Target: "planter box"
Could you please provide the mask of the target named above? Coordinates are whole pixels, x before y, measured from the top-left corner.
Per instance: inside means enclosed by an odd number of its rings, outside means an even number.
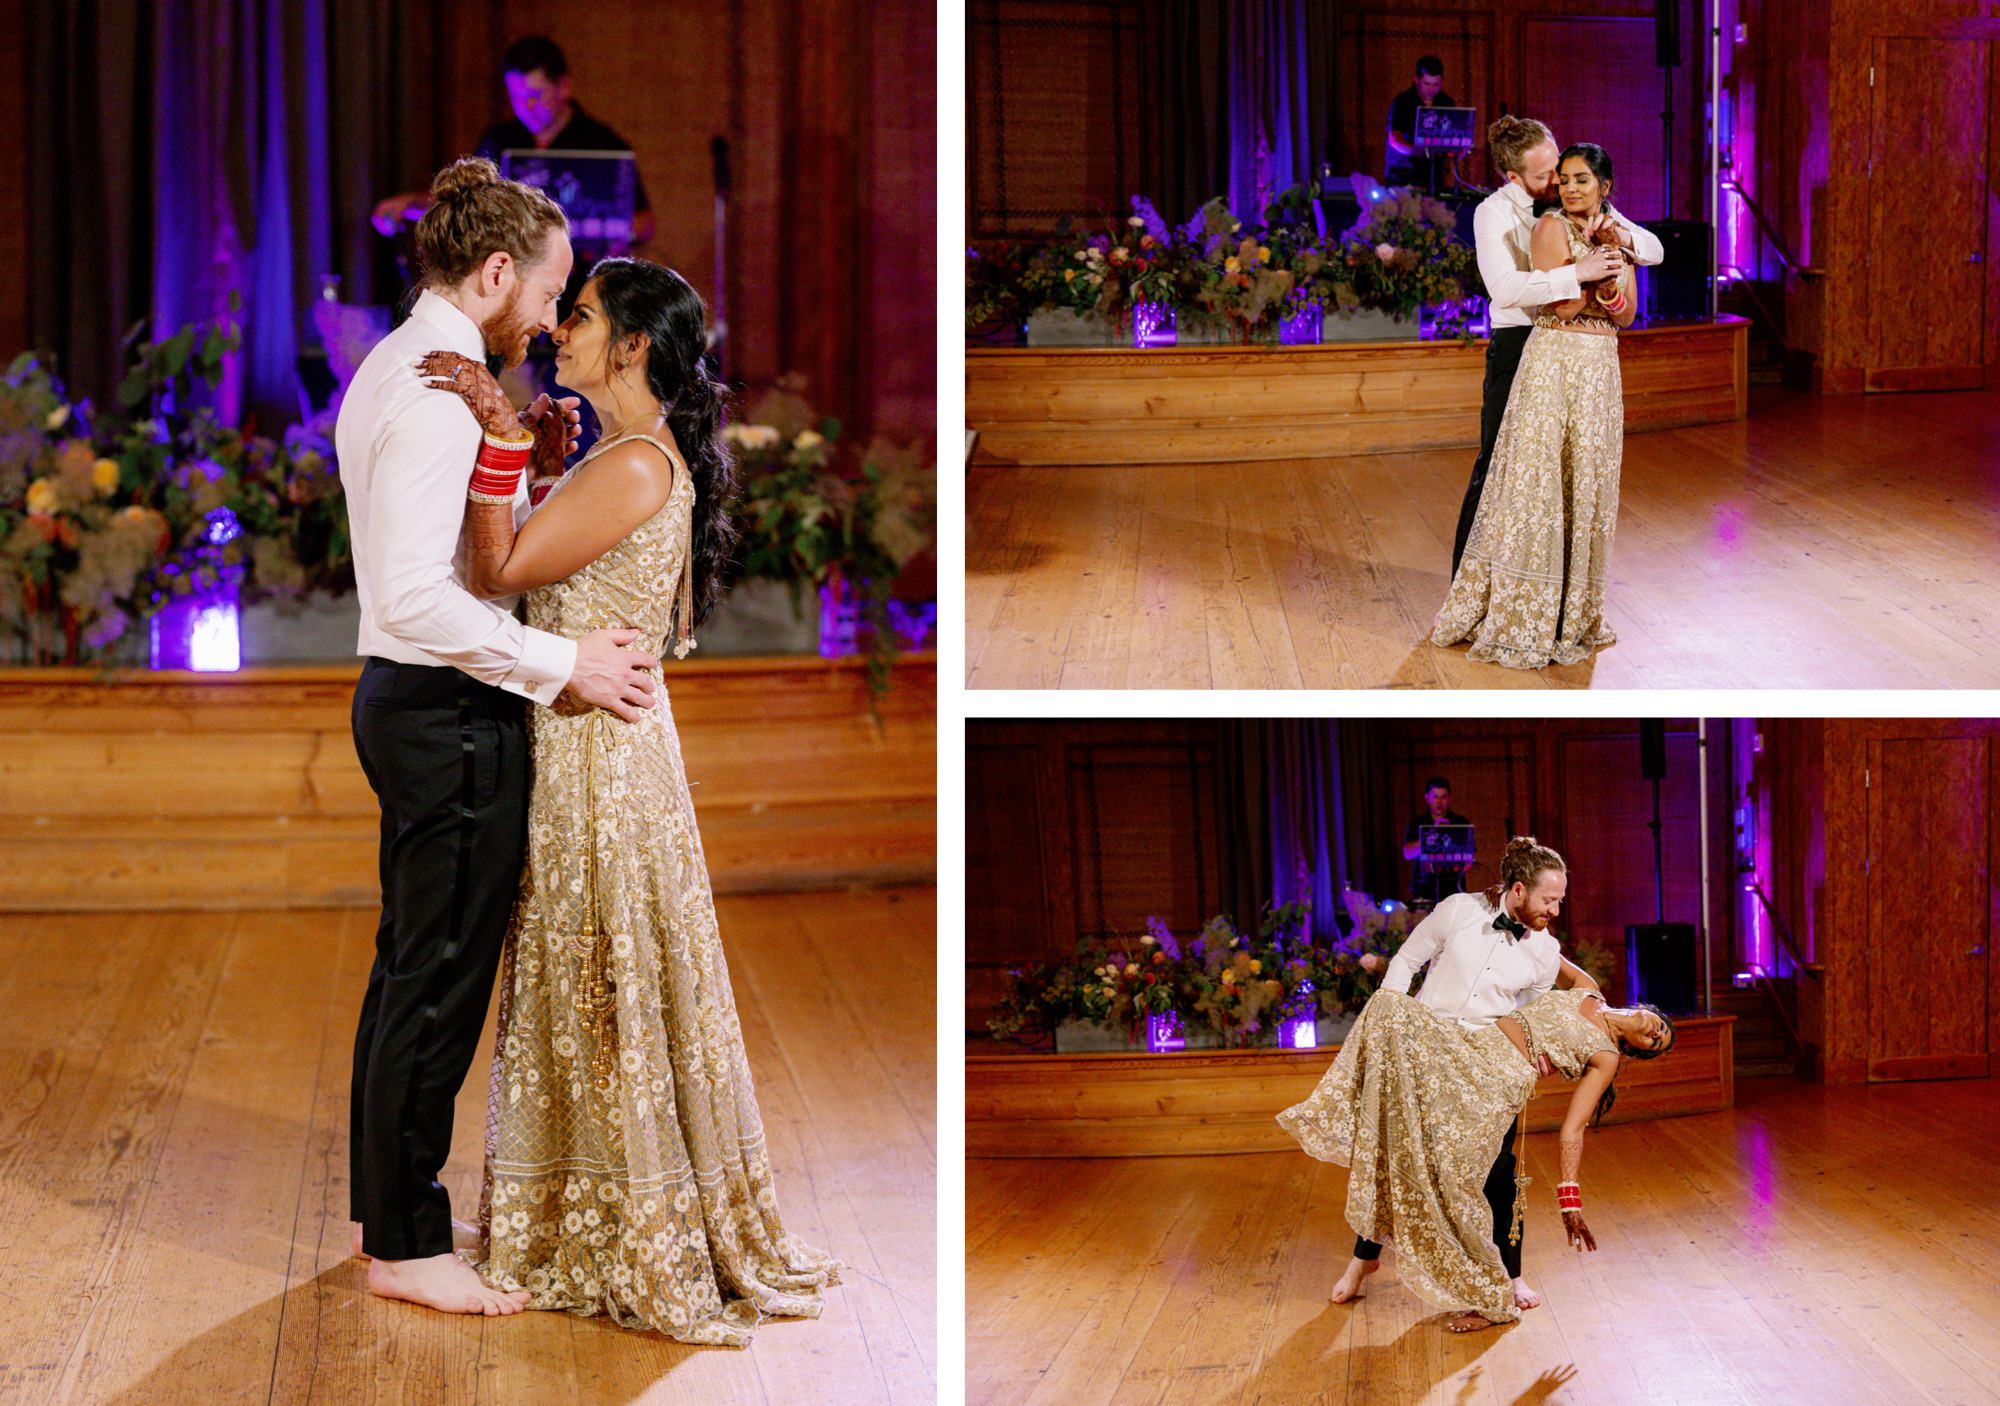
[[[358,597],[351,591],[336,597],[317,592],[301,597],[273,597],[243,606],[241,614],[242,657],[246,666],[344,662],[356,659],[359,625]]]
[[[820,601],[811,586],[788,583],[762,578],[741,580],[730,588],[696,632],[700,653],[714,656],[818,653],[820,643]]]
[[[1416,341],[1420,335],[1420,318],[1398,318],[1377,309],[1363,309],[1345,315],[1328,310],[1322,317],[1321,338],[1323,342],[1377,341],[1397,340]]]
[[[1026,342],[1031,347],[1078,346],[1129,346],[1133,343],[1129,328],[1121,329],[1099,313],[1079,313],[1064,309],[1042,309],[1030,314],[1025,325]]]
[[[1147,1052],[1147,1047],[1143,1025],[1135,1038],[1127,1027],[1109,1027],[1088,1021],[1065,1021],[1054,1031],[1057,1053]],[[1211,1028],[1204,1026],[1198,1029],[1184,1029],[1186,1048],[1195,1049],[1220,1048],[1220,1036]]]

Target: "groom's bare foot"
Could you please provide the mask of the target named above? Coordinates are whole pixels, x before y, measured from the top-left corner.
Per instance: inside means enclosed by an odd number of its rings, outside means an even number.
[[[1364,1278],[1377,1272],[1380,1267],[1379,1260],[1363,1260],[1357,1257],[1351,1259],[1346,1271],[1334,1287],[1330,1297],[1333,1303],[1346,1303],[1361,1296],[1361,1286]]]
[[[1527,1310],[1539,1307],[1542,1302],[1542,1296],[1521,1278],[1513,1278],[1512,1283],[1515,1303],[1518,1309]]]
[[[505,1293],[488,1288],[472,1268],[452,1253],[420,1259],[392,1261],[376,1259],[369,1261],[368,1282],[371,1292],[381,1297],[404,1300],[450,1313],[502,1316],[520,1313],[530,1299],[526,1292]]]
[[[478,1227],[455,1218],[452,1222],[452,1242],[454,1251],[466,1251],[478,1254],[483,1248]],[[354,1256],[365,1261],[371,1258],[363,1249],[363,1226],[355,1221],[352,1225],[352,1246]]]
[[[1449,1321],[1446,1325],[1448,1331],[1455,1333],[1466,1333],[1479,1331],[1496,1326],[1490,1320],[1475,1312],[1469,1312]]]

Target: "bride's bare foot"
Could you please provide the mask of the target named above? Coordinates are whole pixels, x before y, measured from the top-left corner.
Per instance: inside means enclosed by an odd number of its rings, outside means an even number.
[[[452,1253],[420,1259],[394,1261],[370,1260],[367,1273],[370,1291],[378,1296],[408,1301],[450,1313],[502,1316],[520,1313],[530,1299],[526,1292],[505,1293],[488,1288],[472,1268]]]
[[[454,1251],[466,1251],[478,1254],[483,1248],[478,1227],[455,1218],[452,1222],[452,1241]],[[363,1248],[363,1226],[355,1221],[352,1225],[352,1246],[354,1256],[365,1261],[371,1258]]]
[[[1360,1290],[1364,1278],[1377,1272],[1380,1267],[1379,1260],[1363,1260],[1357,1257],[1351,1259],[1346,1271],[1334,1287],[1330,1297],[1333,1303],[1344,1303],[1362,1296]]]
[[[1455,1333],[1466,1333],[1479,1331],[1496,1326],[1490,1320],[1475,1312],[1469,1312],[1449,1321],[1446,1325],[1448,1331]]]
[[[1515,1278],[1512,1282],[1515,1303],[1518,1309],[1527,1310],[1541,1306],[1542,1296],[1521,1278]]]

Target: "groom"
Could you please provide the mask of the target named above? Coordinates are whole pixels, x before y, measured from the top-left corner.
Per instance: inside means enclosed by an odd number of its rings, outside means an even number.
[[[1488,294],[1491,332],[1487,351],[1482,401],[1481,442],[1457,526],[1452,557],[1454,576],[1464,555],[1500,425],[1535,314],[1543,305],[1579,298],[1581,284],[1606,278],[1620,268],[1625,257],[1638,264],[1657,265],[1664,257],[1659,238],[1613,210],[1600,217],[1616,237],[1613,247],[1596,247],[1574,265],[1543,271],[1534,270],[1531,254],[1536,202],[1555,198],[1559,149],[1549,129],[1539,121],[1506,116],[1488,126],[1488,143],[1503,184],[1474,210],[1476,261]]]
[[[1566,871],[1555,851],[1537,847],[1525,875],[1498,893],[1497,908],[1489,895],[1457,893],[1446,898],[1410,933],[1391,961],[1381,988],[1407,994],[1416,974],[1428,964],[1430,969],[1417,1000],[1439,1018],[1477,1029],[1509,1014],[1555,986],[1597,988],[1595,981],[1562,956],[1556,939],[1548,930],[1566,898]],[[1485,1182],[1484,1194],[1492,1210],[1495,1243],[1521,1310],[1538,1307],[1542,1298],[1521,1276],[1521,1245],[1510,1243],[1515,1201],[1517,1123],[1508,1130]],[[1362,1280],[1379,1269],[1380,1243],[1357,1237],[1352,1259],[1331,1296],[1335,1303],[1359,1297]],[[1542,1075],[1553,1070],[1545,1054],[1539,1061]]]
[[[603,629],[573,641],[522,626],[509,599],[481,600],[467,592],[457,549],[481,429],[461,399],[426,386],[414,362],[438,348],[517,367],[536,331],[549,331],[571,262],[565,215],[544,194],[501,178],[490,162],[466,160],[440,173],[415,239],[427,273],[411,317],[370,352],[345,393],[335,432],[349,516],[361,619],[358,652],[367,657],[353,701],[353,730],[360,761],[381,806],[381,918],[355,1045],[350,1113],[351,1209],[372,1292],[456,1313],[519,1313],[528,1296],[490,1291],[454,1252],[454,1223],[439,1175],[450,1150],[454,1101],[476,1052],[516,891],[526,839],[528,762],[523,700],[548,705],[563,693],[632,721],[653,704],[652,656],[626,647],[640,632]],[[541,396],[521,420],[530,431],[569,409]]]

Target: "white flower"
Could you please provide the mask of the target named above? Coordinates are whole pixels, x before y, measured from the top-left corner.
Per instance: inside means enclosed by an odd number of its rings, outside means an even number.
[[[824,437],[816,431],[808,429],[801,432],[794,441],[794,448],[807,449],[816,447],[824,443]]]
[[[1128,963],[1124,969],[1124,974],[1130,976],[1138,974],[1139,968],[1137,964],[1132,963]]]
[[[758,424],[742,424],[732,423],[725,428],[724,437],[727,442],[744,449],[761,449],[774,448],[780,443],[782,436],[774,426]]]
[[[1135,228],[1143,228],[1145,224],[1144,218],[1133,214],[1133,216],[1128,217],[1128,225]]]
[[[71,406],[64,404],[59,406],[46,417],[45,428],[50,431],[58,430],[67,422],[71,414]]]
[[[1374,251],[1380,261],[1389,262],[1396,254],[1394,247],[1386,243],[1378,243]]]

